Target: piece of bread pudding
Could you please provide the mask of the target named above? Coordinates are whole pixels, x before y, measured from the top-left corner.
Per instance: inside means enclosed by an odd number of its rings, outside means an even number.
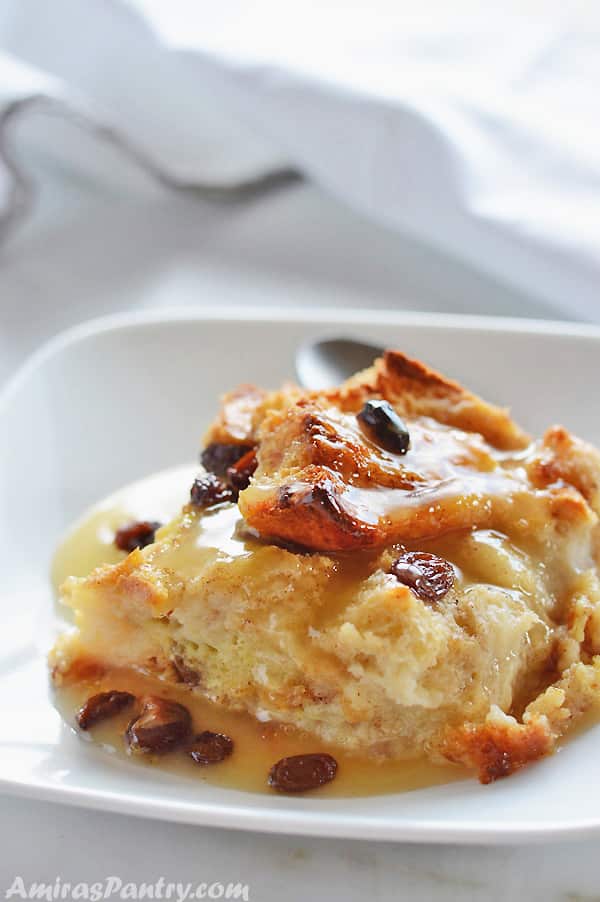
[[[309,392],[290,386],[272,394],[245,385],[227,397],[206,438],[202,471],[180,516],[158,531],[155,542],[82,579],[68,579],[62,597],[76,612],[76,629],[59,641],[51,656],[58,683],[91,663],[100,667],[131,666],[180,684],[227,707],[300,728],[333,745],[375,756],[421,756],[467,764],[487,783],[549,752],[576,717],[599,697],[600,684],[600,594],[597,565],[600,457],[596,450],[557,426],[535,443],[501,410],[403,354],[390,350],[369,369],[332,391]]]

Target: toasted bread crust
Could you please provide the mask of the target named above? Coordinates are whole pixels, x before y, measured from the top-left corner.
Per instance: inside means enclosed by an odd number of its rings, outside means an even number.
[[[518,459],[510,466],[511,451],[520,456],[530,445],[530,437],[512,421],[507,411],[484,401],[455,382],[399,352],[389,351],[371,367],[332,391],[303,393],[292,387],[267,395],[246,386],[226,397],[223,411],[208,437],[257,443],[258,467],[248,488],[240,494],[239,506],[249,525],[264,536],[316,550],[346,551],[432,537],[454,530],[491,526],[505,515],[508,502],[516,495],[538,492],[537,499],[556,518],[586,517],[588,503],[597,503],[599,465],[590,467],[588,446],[580,447],[563,429],[550,430],[540,450],[532,453],[527,474]],[[412,442],[406,456],[388,453],[355,417],[368,399],[385,399],[408,424]],[[582,474],[579,458],[583,458],[588,469]],[[576,498],[567,486],[577,487]],[[553,487],[546,497],[542,490]]]
[[[600,515],[600,453],[588,443],[572,435],[563,426],[554,426],[547,430],[541,443],[539,456],[533,461],[530,471],[533,480],[540,486],[548,486],[562,481],[575,487],[586,500],[596,513]]]
[[[253,445],[256,440],[254,425],[255,413],[267,395],[266,391],[249,384],[243,384],[222,397],[220,411],[204,437],[204,444],[208,445],[213,443],[230,444]]]
[[[531,439],[511,418],[507,410],[488,403],[460,385],[417,360],[411,358],[396,350],[388,350],[372,367],[354,377],[338,389],[325,394],[328,400],[346,410],[357,411],[369,397],[381,397],[390,401],[399,412],[406,416],[428,416],[440,422],[482,435],[492,446],[504,450],[516,450],[526,448]]]
[[[554,746],[554,739],[544,719],[536,718],[525,724],[519,723],[513,719],[504,716],[488,719],[485,723],[477,725],[468,724],[455,730],[448,731],[441,748],[443,755],[452,762],[464,765],[476,772],[481,783],[488,784],[500,778],[508,776],[530,763],[551,753]]]

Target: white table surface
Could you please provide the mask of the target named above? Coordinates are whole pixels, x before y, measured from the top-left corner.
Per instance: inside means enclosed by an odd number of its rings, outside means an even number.
[[[345,305],[542,316],[548,312],[542,301],[520,295],[406,238],[374,227],[310,186],[302,185],[244,206],[211,207],[151,190],[116,191],[72,179],[48,161],[30,161],[41,177],[39,204],[30,220],[0,251],[0,385],[32,349],[56,332],[90,317],[126,309],[175,305],[270,304]],[[93,882],[114,874],[126,881],[235,882],[248,883],[252,902],[323,900],[457,900],[600,900],[600,844],[592,841],[520,847],[468,848],[277,837],[161,823],[0,796],[0,895],[19,874],[26,884],[36,881]]]

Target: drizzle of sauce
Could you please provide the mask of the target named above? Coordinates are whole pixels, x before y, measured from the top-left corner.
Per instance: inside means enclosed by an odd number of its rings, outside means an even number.
[[[317,416],[307,415],[304,431],[310,431],[310,466],[286,469],[287,463],[273,476],[260,474],[241,495],[238,503],[247,521],[263,533],[274,535],[322,551],[356,550],[408,540],[419,540],[462,529],[506,528],[514,519],[514,509],[524,500],[541,514],[548,504],[548,493],[535,487],[528,476],[528,466],[539,450],[535,443],[517,452],[499,451],[475,433],[467,433],[424,416],[410,421],[410,449],[406,455],[395,454],[379,446],[361,431],[354,415],[319,411]]]

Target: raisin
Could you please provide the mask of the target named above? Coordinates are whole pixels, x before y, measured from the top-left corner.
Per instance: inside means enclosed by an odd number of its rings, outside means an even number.
[[[304,792],[318,787],[333,780],[337,771],[337,762],[331,755],[324,753],[315,753],[291,756],[281,759],[271,768],[268,779],[269,786],[280,792]]]
[[[366,402],[361,411],[357,414],[357,418],[362,425],[366,427],[380,446],[390,452],[401,455],[407,454],[410,443],[410,436],[406,425],[388,401],[373,399]]]
[[[443,598],[453,586],[455,574],[452,564],[443,558],[431,553],[416,551],[409,551],[403,553],[391,566],[391,572],[400,582],[409,587],[414,594],[422,600],[429,603],[434,603]]]
[[[191,503],[197,506],[204,507],[208,507],[227,502],[235,501],[235,492],[218,477],[211,473],[206,473],[196,478],[191,488],[190,497]]]
[[[346,516],[340,504],[338,497],[339,492],[331,480],[325,479],[310,488],[302,486],[299,490],[292,485],[285,485],[278,490],[278,503],[281,509],[289,509],[296,505],[317,505],[321,508],[333,519],[344,522]]]
[[[143,548],[155,541],[155,534],[162,524],[156,521],[139,521],[133,522],[123,527],[116,532],[114,540],[115,545],[121,550],[129,553],[137,548]]]
[[[228,468],[226,475],[228,483],[237,494],[248,487],[250,480],[256,469],[258,464],[256,453],[255,449],[251,449],[238,460],[236,464]]]
[[[154,754],[164,754],[176,748],[186,741],[191,731],[191,717],[187,708],[179,703],[166,699],[154,696],[145,696],[142,700],[142,708],[140,713],[129,725],[126,732],[126,738],[131,750],[135,752]]]
[[[189,748],[187,753],[196,764],[204,766],[220,762],[232,754],[234,747],[233,740],[227,735],[220,733],[215,733],[207,730],[202,732],[194,738]]]
[[[172,659],[172,663],[178,677],[178,681],[191,686],[198,686],[201,681],[200,673],[187,665],[182,657],[176,654]]]
[[[103,720],[115,715],[133,703],[135,696],[125,691],[110,690],[91,696],[79,710],[76,716],[76,721],[81,730],[87,730]]]
[[[206,446],[201,454],[201,463],[207,471],[219,476],[225,476],[228,468],[234,466],[245,454],[253,449],[252,444],[229,444],[225,443],[213,442]]]

